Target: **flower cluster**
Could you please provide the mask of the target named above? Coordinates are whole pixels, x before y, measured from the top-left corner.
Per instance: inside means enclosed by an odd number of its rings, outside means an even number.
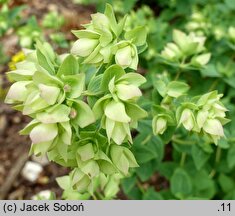
[[[213,91],[202,95],[191,98],[187,98],[187,91],[189,90],[189,86],[186,83],[178,81],[170,81],[165,78],[167,77],[159,77],[156,83],[158,92],[163,98],[161,104],[153,106],[153,114],[154,116],[152,122],[153,133],[156,135],[163,135],[169,129],[174,129],[182,125],[186,130],[195,132],[196,133],[204,135],[209,138],[209,140],[217,144],[218,140],[222,137],[224,137],[223,125],[229,122],[227,118],[225,113],[227,110],[224,106],[220,100],[223,95],[216,92],[218,91]]]
[[[195,11],[191,16],[191,18],[189,22],[187,23],[186,28],[189,32],[194,32],[198,35],[203,35],[209,33],[206,31],[211,28],[211,24],[206,19],[203,14],[198,11]]]
[[[218,143],[216,142],[222,137],[224,137],[223,125],[229,122],[230,121],[224,117],[226,116],[225,112],[228,111],[220,101],[220,99],[223,95],[222,94],[218,94],[217,91],[213,91],[208,93],[201,96],[198,100],[196,104],[197,108],[195,114],[189,109],[184,110],[180,118],[179,123],[183,123],[183,124],[188,126],[184,127],[188,130],[194,130],[197,132],[201,132],[206,135],[213,140],[214,143]]]
[[[126,16],[118,23],[114,15],[113,10],[111,6],[107,4],[104,14],[98,13],[91,15],[92,20],[90,24],[84,24],[85,30],[77,30],[72,32],[80,39],[75,42],[71,50],[73,54],[83,58],[83,63],[92,64],[99,66],[112,62],[113,57],[115,57],[115,63],[125,68],[129,67],[136,70],[138,62],[138,53],[142,52],[145,47],[146,49],[146,31],[144,27],[137,27],[129,31],[124,31],[125,22],[127,17]]]
[[[94,122],[95,120],[94,115],[89,106],[79,98],[81,95],[84,88],[85,80],[85,74],[79,73],[79,69],[77,60],[73,55],[60,56],[56,56],[49,44],[45,43],[38,43],[36,51],[27,51],[25,60],[16,64],[16,69],[7,73],[10,79],[16,81],[10,88],[5,101],[14,104],[16,109],[22,111],[23,114],[31,117],[34,119],[20,132],[23,134],[29,134],[32,141],[32,145],[31,152],[37,155],[40,154],[44,154],[54,148],[58,148],[62,145],[71,145],[72,131],[70,123],[71,115],[74,106],[76,106],[76,116],[72,116],[72,121],[76,122],[80,127],[84,127]],[[81,118],[87,119],[84,122]],[[60,64],[58,68],[58,63]]]
[[[234,44],[235,44],[235,27],[230,26],[228,30],[228,37],[230,41]]]
[[[171,63],[175,63],[180,64],[181,67],[193,66],[194,67],[201,67],[205,65],[209,62],[211,55],[210,53],[205,53],[205,46],[204,46],[206,38],[203,36],[198,36],[193,32],[192,32],[188,35],[185,34],[185,33],[178,30],[174,30],[173,33],[173,42],[166,44],[166,46],[162,52],[161,53],[161,57],[167,61]]]
[[[93,110],[97,119],[102,118],[102,126],[106,131],[109,141],[112,139],[115,143],[119,145],[128,140],[128,141],[132,143],[132,139],[130,131],[130,127],[136,127],[139,119],[147,116],[147,112],[142,109],[135,103],[138,98],[142,95],[140,90],[138,87],[145,82],[145,78],[139,74],[135,73],[126,73],[120,66],[116,65],[112,65],[104,71],[103,78],[101,83],[101,87],[106,94],[95,103]]]
[[[137,167],[138,165],[133,154],[128,147],[132,142],[131,129],[137,127],[138,120],[147,116],[147,112],[138,106],[137,101],[142,94],[138,87],[146,81],[143,76],[137,73],[123,70],[127,68],[136,69],[138,62],[138,53],[137,48],[145,44],[146,34],[141,26],[124,33],[125,40],[118,38],[123,32],[125,17],[120,23],[116,22],[111,6],[107,5],[104,15],[99,13],[92,15],[92,22],[86,26],[86,30],[73,31],[79,38],[71,50],[72,54],[56,55],[48,43],[37,42],[36,50],[27,50],[24,60],[16,64],[16,69],[7,73],[9,78],[14,81],[6,97],[6,103],[15,104],[14,108],[34,119],[21,131],[21,134],[30,136],[32,143],[30,153],[37,155],[47,154],[48,159],[71,169],[70,175],[58,178],[58,183],[64,190],[64,198],[68,199],[79,198],[87,198],[98,190],[103,190],[103,198],[111,199],[117,192],[120,179],[128,175],[130,168]],[[115,57],[116,64],[112,64],[112,57]],[[97,69],[91,66],[104,66]]]

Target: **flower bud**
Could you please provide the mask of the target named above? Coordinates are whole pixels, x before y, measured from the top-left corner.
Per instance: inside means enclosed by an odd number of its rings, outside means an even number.
[[[82,38],[78,40],[74,43],[74,44],[71,50],[71,53],[75,55],[81,56],[82,57],[86,57],[90,55],[94,50],[97,46],[99,42],[97,39]]]
[[[235,27],[230,26],[228,30],[228,33],[229,39],[235,43]]]
[[[193,113],[190,109],[186,108],[187,109],[184,109],[182,113],[180,118],[179,123],[180,124],[182,123],[185,128],[190,131],[194,128],[195,124],[195,119]]]
[[[10,103],[13,102],[17,101],[21,101],[23,102],[26,98],[28,93],[27,86],[27,85],[31,83],[31,81],[19,81],[15,83],[10,87],[10,88],[8,93],[6,97],[6,102]]]
[[[30,137],[32,141],[33,144],[37,144],[45,142],[53,142],[53,141],[58,134],[58,128],[56,124],[40,124],[36,126],[35,126],[30,133]]]
[[[177,45],[173,43],[168,43],[162,52],[161,55],[165,58],[170,60],[177,59],[181,58],[182,54],[182,53]]]
[[[136,70],[137,68],[138,60],[138,56],[136,48],[135,49],[134,45],[128,45],[126,46],[118,49],[115,55],[115,59],[116,63],[124,68],[130,67],[131,68]]]
[[[203,126],[203,130],[207,133],[213,136],[222,137],[224,136],[224,133],[222,125],[219,120],[215,119],[207,119],[204,125]]]
[[[51,105],[55,104],[58,98],[60,93],[60,89],[57,87],[41,84],[38,85],[38,86],[40,93],[40,97],[44,99],[49,105]]]
[[[152,123],[153,131],[155,135],[159,135],[158,134],[162,135],[165,131],[167,128],[167,119],[163,117],[161,117],[155,116]]]
[[[135,99],[141,96],[142,94],[140,90],[137,86],[133,85],[119,84],[117,84],[116,87],[117,92],[117,96],[122,100],[127,101],[125,100]]]
[[[204,110],[200,110],[197,114],[196,120],[199,128],[201,129],[202,128],[204,124],[207,119],[209,113],[207,112],[209,111]]]

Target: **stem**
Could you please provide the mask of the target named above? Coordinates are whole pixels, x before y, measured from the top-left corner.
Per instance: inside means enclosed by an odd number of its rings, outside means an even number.
[[[187,153],[183,152],[181,156],[180,165],[182,168],[184,166],[187,155]]]
[[[222,149],[219,147],[217,147],[216,151],[215,162],[214,167],[211,172],[210,171],[209,177],[212,178],[214,177],[216,173],[216,169],[215,168],[220,161],[221,157]]]
[[[140,143],[143,145],[147,143],[152,137],[151,133],[150,135],[149,135]]]
[[[217,85],[219,81],[219,79],[215,79],[210,87],[208,91],[209,92],[213,90],[214,90]]]
[[[215,164],[219,163],[220,161],[222,149],[219,147],[217,147],[216,153]]]
[[[99,200],[104,200],[104,198],[102,194],[98,192],[96,192],[96,196],[95,197]]]
[[[136,183],[138,187],[142,193],[145,193],[145,189],[144,188],[138,179],[137,178],[137,183]]]
[[[95,194],[93,194],[92,197],[94,200],[98,200]]]
[[[175,78],[174,79],[175,81],[179,79],[177,78],[179,78],[182,71],[183,70],[179,70],[176,74]]]
[[[175,81],[179,79],[177,78],[179,78],[182,71],[182,67],[183,67],[186,59],[184,58],[186,57],[184,57],[181,62],[180,65],[180,67],[177,73],[176,74],[175,78],[174,79]]]

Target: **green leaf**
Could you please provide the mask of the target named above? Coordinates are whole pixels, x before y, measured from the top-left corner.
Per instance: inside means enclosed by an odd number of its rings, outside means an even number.
[[[147,29],[143,26],[140,26],[136,27],[136,28],[129,31],[125,33],[125,39],[130,40],[137,46],[140,46],[145,44],[147,35]]]
[[[81,171],[88,175],[91,179],[92,178],[99,175],[100,171],[99,167],[97,162],[93,160],[91,160],[89,161],[83,165],[81,167]]]
[[[136,170],[136,172],[141,181],[148,181],[153,175],[156,170],[156,161],[152,160],[151,161],[141,164]]]
[[[129,117],[133,120],[138,120],[138,119],[147,117],[148,113],[143,109],[139,107],[139,106],[135,104],[127,103],[125,109],[126,107],[126,112]]]
[[[97,39],[101,36],[96,32],[91,30],[72,30],[72,32],[76,37],[81,38]]]
[[[34,73],[34,70],[30,69],[32,70],[20,69],[18,69],[13,71],[7,72],[7,76],[8,78],[13,80],[16,81],[22,81],[31,80]],[[33,62],[32,64],[32,68],[34,66]]]
[[[60,155],[65,162],[67,162],[68,158],[68,145],[61,141],[60,141],[56,144],[56,148],[58,149],[59,156]]]
[[[209,154],[204,151],[196,144],[195,143],[192,147],[192,154],[193,160],[197,170],[199,170],[205,165],[208,160],[210,156],[210,154]]]
[[[185,170],[181,168],[177,168],[174,173],[172,177],[171,178],[170,183],[171,191],[177,198],[184,199],[188,196],[191,195],[192,191],[192,182],[190,177]]]
[[[62,122],[65,122],[70,120],[69,118],[70,110],[72,109],[63,104],[60,104],[48,109],[44,112],[38,113],[36,115],[36,119],[41,122],[46,124]]]
[[[154,159],[160,161],[162,160],[164,152],[164,145],[159,137],[155,136],[152,135],[154,134],[150,134],[140,133],[136,138],[135,136],[133,147],[133,151],[138,163],[142,164],[141,165],[145,163]]]
[[[183,82],[175,81],[170,82],[167,86],[167,93],[169,96],[177,98],[178,97],[186,93],[189,89],[189,88],[188,84],[187,84]]]
[[[200,171],[195,173],[197,174],[193,176],[193,181],[195,188],[195,193],[194,191],[196,197],[200,197],[206,199],[212,199],[214,196],[216,192],[216,189],[214,181],[209,177],[209,173],[207,171],[203,170]]]
[[[75,109],[76,115],[74,119],[75,122],[82,128],[83,128],[95,122],[95,118],[94,114],[89,106],[89,105],[84,102],[80,100],[75,100],[73,104],[73,108]]]
[[[96,101],[96,102],[92,109],[94,113],[96,118],[98,119],[102,117],[103,113],[104,105],[106,101],[112,97],[111,95],[105,95],[105,96]]]
[[[59,96],[61,92],[60,88],[53,86],[46,85],[42,84],[39,84],[38,86],[40,93],[40,97],[46,101],[49,105],[54,105],[58,99]]]
[[[160,163],[158,167],[158,170],[160,173],[162,175],[169,180],[170,180],[170,179],[172,176],[178,165],[177,163],[169,161],[165,161],[165,162]]]
[[[112,161],[117,168],[125,175],[129,174],[128,173],[129,167],[129,162],[125,155],[124,154],[124,148],[120,146],[114,145],[112,145],[110,152],[110,153],[112,160]]]
[[[40,66],[45,69],[45,70],[51,74],[54,74],[55,73],[55,69],[53,64],[48,56],[45,56],[47,55],[43,53],[42,50],[38,49],[37,48],[36,54],[37,52],[37,58]]]
[[[75,74],[77,75],[72,75],[62,76],[63,81],[64,79],[64,84],[65,84],[64,88],[68,97],[73,99],[74,98],[78,98],[82,93],[84,89],[85,85],[85,74]],[[67,87],[67,91],[66,89]]]
[[[129,194],[131,190],[135,187],[136,182],[136,178],[135,176],[131,176],[133,177],[125,178],[123,179],[121,184],[122,186],[122,188],[125,193],[125,194]]]
[[[202,76],[205,77],[221,77],[221,75],[217,70],[214,64],[209,64],[207,65],[200,70]]]
[[[121,78],[116,81],[121,82],[129,82],[127,83],[132,84],[136,86],[139,86],[146,82],[146,78],[140,74],[136,73],[129,72],[131,73],[127,73],[122,76],[121,77]]]
[[[108,18],[110,22],[110,25],[112,30],[115,34],[117,37],[118,33],[118,28],[117,23],[113,10],[112,6],[110,4],[106,4],[105,12],[104,13]]]
[[[33,120],[24,127],[19,133],[21,135],[28,135],[31,131],[33,128],[39,124],[41,123],[39,122],[35,119]]]
[[[60,187],[65,190],[70,188],[71,186],[71,180],[69,176],[64,176],[56,178],[56,180]]]
[[[127,159],[128,159],[129,165],[131,167],[138,167],[138,165],[135,158],[133,154],[128,148],[124,148],[124,151],[123,152]]]
[[[45,85],[61,87],[63,86],[63,82],[56,77],[51,75],[48,73],[44,71],[36,71],[34,74],[33,79],[34,83],[39,85],[40,84],[45,84]]]
[[[234,189],[235,189],[235,183],[233,178],[226,175],[222,173],[219,176],[218,180],[219,184],[222,189],[224,193],[228,193]]]
[[[110,81],[111,81],[114,76],[116,80],[118,79],[125,74],[125,72],[121,66],[117,65],[113,65],[111,66],[105,70],[101,84],[101,90],[105,91],[108,90],[108,85]]]
[[[135,137],[133,147],[134,154],[136,158],[138,163],[142,164],[147,162],[153,159],[159,158],[158,157],[158,153],[152,144],[151,139],[152,139],[152,135],[144,134],[140,134]],[[147,143],[144,142],[147,141]]]
[[[127,123],[131,121],[130,117],[126,114],[125,107],[125,105],[123,103],[119,102],[117,102],[113,100],[114,101],[109,102],[105,108],[105,115],[110,119],[114,121],[120,122]]]
[[[88,143],[88,144],[78,147],[77,152],[80,156],[82,161],[86,161],[93,158],[94,156],[94,152],[93,147],[91,143]]]
[[[58,73],[57,71],[57,76],[61,77],[62,75],[66,76],[67,75],[74,75],[78,73],[79,71],[79,65],[77,60],[74,56],[70,54],[70,55],[67,56],[62,63],[59,68]]]
[[[225,0],[225,3],[229,9],[235,10],[235,8],[234,1],[232,0]]]
[[[162,97],[165,97],[167,93],[167,84],[162,80],[154,80],[154,83],[153,81],[154,86]]]
[[[92,77],[92,78],[89,83],[88,86],[88,94],[95,95],[100,93],[101,91],[100,87],[103,75],[101,73],[100,75]]]
[[[162,200],[164,199],[160,193],[156,192],[154,188],[153,187],[149,187],[145,193],[144,194],[142,199],[145,200]]]

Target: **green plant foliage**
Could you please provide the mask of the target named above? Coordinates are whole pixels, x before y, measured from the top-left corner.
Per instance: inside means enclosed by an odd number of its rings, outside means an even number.
[[[19,25],[20,15],[23,9],[25,9],[25,6],[14,7],[13,9],[9,9],[8,5],[7,4],[7,0],[5,3],[4,0],[2,6],[1,4],[0,13],[0,37],[2,37],[10,28],[14,28]]]
[[[55,29],[59,29],[64,25],[65,21],[64,17],[61,15],[56,11],[52,11],[48,13],[44,16],[42,24],[43,27],[48,28]]]
[[[32,48],[34,43],[38,40],[43,38],[41,29],[38,24],[36,19],[33,15],[27,22],[27,24],[23,26],[18,28],[17,33],[20,39],[19,42],[21,47],[28,48]]]
[[[137,1],[110,1],[114,7],[107,3],[103,11],[99,9],[105,5],[94,1],[75,1],[86,4],[95,3],[100,12],[91,15],[91,23],[84,24],[82,29],[71,31],[78,38],[72,45],[71,52],[58,55],[48,43],[37,42],[35,50],[25,50],[25,60],[16,64],[16,69],[8,72],[9,78],[14,81],[6,97],[6,102],[14,105],[14,108],[31,117],[32,121],[22,130],[21,134],[30,136],[32,143],[30,153],[38,155],[46,154],[50,160],[71,169],[70,173],[57,179],[58,184],[64,190],[63,199],[112,199],[116,197],[120,186],[128,199],[235,199],[235,108],[234,104],[235,90],[235,71],[234,54],[235,46],[234,5],[229,1],[208,0],[207,4],[201,0],[190,0],[187,4],[183,1]],[[49,14],[44,19],[43,26],[58,29],[54,21],[58,14]],[[62,35],[57,33],[49,37],[61,47],[68,46]]]

